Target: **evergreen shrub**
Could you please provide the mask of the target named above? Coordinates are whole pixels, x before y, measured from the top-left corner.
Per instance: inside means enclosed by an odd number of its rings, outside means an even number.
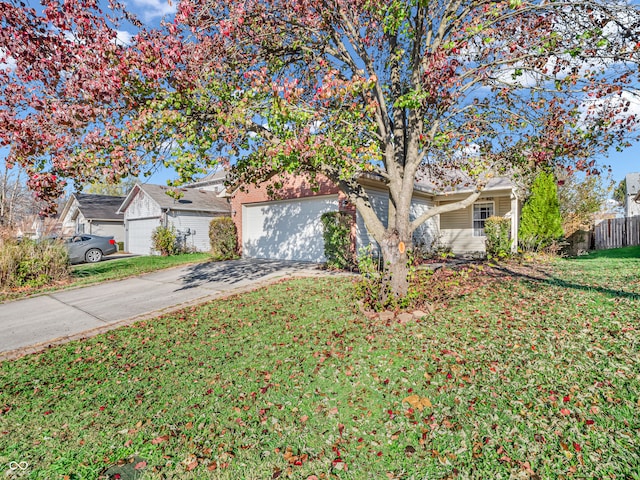
[[[210,223],[209,230],[209,234],[212,256],[217,260],[226,260],[231,259],[237,256],[238,245],[237,238],[237,231],[234,221],[229,217],[219,217],[213,219]]]
[[[520,245],[524,250],[535,251],[544,249],[558,243],[563,238],[562,219],[560,213],[556,182],[554,176],[551,172],[541,171],[535,179],[531,189],[531,194],[523,206],[519,231],[519,239]]]
[[[488,258],[504,258],[509,256],[511,251],[511,243],[510,234],[511,222],[509,218],[507,218],[496,216],[492,216],[485,220],[486,250]]]
[[[341,269],[351,268],[354,263],[353,255],[351,249],[351,230],[353,219],[348,212],[327,212],[321,215],[321,220],[323,227],[324,253],[327,260],[327,265],[332,268]]]

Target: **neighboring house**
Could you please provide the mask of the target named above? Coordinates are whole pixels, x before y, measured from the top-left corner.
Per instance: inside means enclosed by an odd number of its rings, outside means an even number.
[[[625,217],[640,216],[640,203],[637,201],[640,197],[640,173],[628,173],[625,178],[626,180],[625,212]]]
[[[152,242],[153,231],[160,226],[173,226],[188,249],[196,251],[210,251],[209,230],[209,224],[213,218],[230,215],[230,207],[227,199],[218,197],[216,192],[195,188],[182,188],[178,190],[182,197],[177,200],[166,194],[170,187],[146,184],[136,184],[120,206],[118,212],[124,214],[125,234],[125,250],[131,253],[146,255],[154,253]]]
[[[123,242],[125,238],[124,219],[122,214],[117,212],[125,197],[115,196],[75,193],[69,197],[60,214],[60,222],[63,236],[69,236],[75,233],[83,233],[104,236],[113,236],[117,242]]]
[[[227,178],[228,170],[222,169],[211,173],[201,179],[189,184],[184,185],[184,188],[195,188],[203,190],[212,191],[218,193],[222,192],[225,188],[224,182]]]
[[[58,236],[62,234],[61,227],[57,217],[45,217],[38,215],[30,215],[20,220],[17,225],[16,230],[16,235],[21,238],[39,239],[46,236]]]
[[[379,251],[379,247],[366,229],[362,218],[333,183],[320,177],[315,186],[303,177],[285,177],[279,179],[283,186],[275,190],[275,196],[269,196],[266,184],[258,186],[245,186],[244,190],[234,192],[231,202],[233,218],[238,231],[239,243],[244,257],[296,260],[319,262],[325,261],[320,215],[329,211],[345,211],[354,215],[353,246],[355,251],[370,244],[374,251]],[[455,254],[485,252],[484,221],[491,215],[511,216],[512,220],[512,238],[517,238],[517,220],[519,216],[519,201],[514,187],[503,179],[493,180],[478,201],[469,208],[432,217],[414,232],[414,244],[424,246],[427,250],[440,245],[450,247]],[[430,208],[464,198],[466,192],[460,191],[438,196],[429,185],[417,184],[414,191],[410,220],[414,219]],[[388,220],[389,202],[388,191],[382,183],[373,177],[363,177],[361,181],[378,216],[386,226]]]

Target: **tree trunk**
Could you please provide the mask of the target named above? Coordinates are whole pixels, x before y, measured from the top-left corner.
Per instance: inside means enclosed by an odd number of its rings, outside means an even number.
[[[379,300],[382,305],[388,304],[390,300],[402,298],[407,295],[409,286],[408,275],[409,271],[408,266],[408,257],[407,252],[412,246],[410,239],[401,239],[397,232],[387,232],[380,244],[384,264],[384,268]]]

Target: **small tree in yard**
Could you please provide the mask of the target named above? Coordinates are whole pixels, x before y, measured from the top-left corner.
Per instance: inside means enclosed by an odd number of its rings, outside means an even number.
[[[541,171],[534,180],[529,197],[522,208],[521,221],[519,231],[519,239],[522,246],[528,250],[536,250],[546,247],[559,240],[563,237],[562,220],[560,213],[556,181],[554,175],[547,171]]]
[[[563,183],[558,189],[558,195],[560,212],[562,219],[564,232],[567,237],[580,229],[590,229],[594,223],[594,215],[602,209],[613,188],[613,183],[611,182],[607,185],[602,177],[598,175],[587,176],[581,177],[576,174],[566,177]]]
[[[9,163],[23,165],[29,176],[29,184],[43,200],[59,197],[67,178],[84,184],[105,178],[112,183],[162,164],[174,167],[183,182],[229,158],[235,158],[234,183],[260,183],[282,173],[326,176],[338,186],[356,209],[381,250],[386,271],[381,295],[406,296],[413,232],[432,216],[471,206],[492,176],[534,170],[543,165],[593,171],[596,164],[582,160],[614,146],[624,147],[639,120],[628,109],[640,59],[640,6],[628,2],[604,0],[426,0],[179,0],[175,21],[147,30],[127,12],[105,15],[95,1],[46,2],[46,8],[35,10],[19,2],[5,2],[0,9],[0,144],[10,146]],[[445,193],[463,185],[471,193],[462,200],[430,209],[417,218],[410,217],[414,182],[427,175],[436,191]],[[374,174],[388,188],[390,208],[380,219],[359,179]],[[140,30],[127,44],[116,39],[124,25]]]
[[[209,234],[212,256],[218,260],[224,260],[234,258],[237,254],[238,249],[237,234],[237,230],[235,224],[231,218],[227,217],[219,217],[213,219],[210,223]]]

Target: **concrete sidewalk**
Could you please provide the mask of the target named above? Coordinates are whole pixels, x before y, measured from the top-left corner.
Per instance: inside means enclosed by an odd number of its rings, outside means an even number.
[[[6,359],[41,350],[51,345],[90,336],[124,325],[237,292],[248,291],[280,278],[326,274],[317,265],[301,262],[243,259],[223,262],[212,262],[162,270],[137,277],[43,295],[0,305],[0,360]]]

